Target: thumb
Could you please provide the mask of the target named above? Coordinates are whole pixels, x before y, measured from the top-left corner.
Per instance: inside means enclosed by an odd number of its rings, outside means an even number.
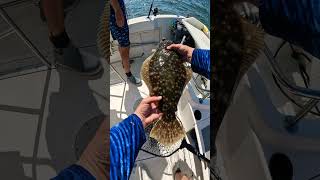
[[[168,46],[167,47],[168,50],[173,49],[179,49],[181,45],[179,44],[172,44]]]
[[[148,118],[145,119],[146,126],[147,125],[160,118],[163,114],[164,113],[158,113],[160,114],[153,113],[155,114],[151,114]]]

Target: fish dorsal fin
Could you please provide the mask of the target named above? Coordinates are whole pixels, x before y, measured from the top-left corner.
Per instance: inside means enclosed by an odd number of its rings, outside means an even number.
[[[108,0],[106,4],[100,18],[100,22],[98,28],[97,39],[97,43],[98,49],[101,54],[109,64],[110,62],[110,38],[109,25],[109,21],[110,5]]]
[[[246,21],[245,19],[241,18],[241,22],[244,34],[244,41],[243,54],[242,61],[240,67],[239,73],[240,79],[246,73],[251,66],[256,60],[260,54],[262,49],[264,46],[264,35],[265,35],[264,31],[260,28]]]
[[[151,84],[150,80],[149,65],[151,60],[154,55],[154,53],[151,54],[151,55],[147,57],[145,61],[143,63],[141,67],[140,75],[142,78],[142,79],[146,84],[150,92],[151,90]]]
[[[263,47],[264,47],[264,35],[265,35],[264,31],[260,28],[248,22],[243,18],[241,17],[240,19],[242,28],[244,33],[244,42],[242,55],[241,62],[239,68],[238,75],[235,80],[234,86],[231,95],[230,93],[231,101],[237,88],[239,83],[244,75],[255,62],[259,56]]]

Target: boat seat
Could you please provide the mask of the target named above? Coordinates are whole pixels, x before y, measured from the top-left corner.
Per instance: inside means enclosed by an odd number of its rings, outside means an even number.
[[[203,28],[206,29],[207,29],[205,25],[200,22],[200,21],[193,17],[188,18],[182,19],[182,23],[184,24],[190,34],[193,38],[195,42],[195,46],[196,48],[205,49],[210,49],[210,37],[205,34],[202,30]]]

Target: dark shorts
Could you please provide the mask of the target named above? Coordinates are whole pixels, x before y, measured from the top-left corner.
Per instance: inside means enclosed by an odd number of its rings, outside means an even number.
[[[120,47],[127,47],[130,45],[129,34],[129,28],[127,22],[126,11],[125,7],[124,2],[123,0],[118,0],[119,3],[122,10],[125,22],[123,27],[118,27],[116,23],[115,12],[111,6],[110,7],[110,28],[111,34],[113,39],[118,41]]]

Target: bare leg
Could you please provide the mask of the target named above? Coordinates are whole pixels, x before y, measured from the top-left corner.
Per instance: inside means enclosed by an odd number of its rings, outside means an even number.
[[[42,3],[44,14],[47,20],[49,30],[51,35],[55,36],[60,34],[65,30],[64,21],[64,17],[63,0],[42,0],[43,4]]]
[[[125,72],[125,73],[129,73],[130,72],[130,68],[129,57],[130,47],[119,47],[120,57],[121,55],[122,62]]]
[[[41,0],[41,4],[44,16],[45,16],[48,26],[49,35],[49,39],[56,49],[55,50],[56,63],[80,73],[86,76],[95,76],[101,72],[102,67],[99,61],[88,61],[83,59],[78,48],[73,45],[68,35],[65,30],[64,17],[64,0]]]
[[[109,174],[110,162],[108,156],[109,158],[109,150],[107,147],[109,144],[109,121],[107,124],[107,120],[104,120],[101,124],[94,137],[90,142],[83,153],[82,154],[77,164],[81,165],[83,167],[87,170],[97,179],[101,180],[105,179],[109,179]]]

